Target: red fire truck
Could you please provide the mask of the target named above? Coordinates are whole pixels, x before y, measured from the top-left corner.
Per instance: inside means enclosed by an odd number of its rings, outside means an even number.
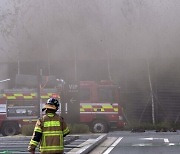
[[[0,97],[0,128],[1,132],[4,136],[18,134],[21,126],[26,123],[35,122],[41,115],[41,110],[47,99],[51,97],[55,97],[59,99],[61,103],[60,108],[58,112],[69,122],[82,123],[87,124],[92,132],[99,133],[108,132],[111,127],[124,128],[124,123],[122,113],[122,109],[119,103],[119,91],[118,86],[114,85],[108,81],[102,81],[99,83],[92,81],[81,81],[80,84],[68,84],[66,88],[59,90],[59,88],[45,88],[41,89],[39,100],[38,99],[38,93],[37,89],[22,88],[18,89],[5,89],[1,92]]]

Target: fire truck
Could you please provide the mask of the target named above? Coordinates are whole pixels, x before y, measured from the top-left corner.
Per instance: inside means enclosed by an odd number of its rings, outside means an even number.
[[[60,103],[60,109],[56,112],[63,116],[68,123],[83,123],[88,125],[91,132],[96,133],[101,133],[108,132],[112,128],[123,128],[125,124],[123,120],[122,108],[119,103],[119,90],[118,86],[109,81],[102,81],[98,83],[93,81],[81,81],[78,83],[67,83],[63,85],[53,88],[49,88],[43,87],[38,94],[38,88],[29,88],[25,87],[21,88],[5,89],[2,90],[0,96],[0,129],[3,136],[19,134],[22,125],[32,123],[36,121],[42,114],[41,110],[43,106],[46,102],[48,98],[53,97],[59,99]]]

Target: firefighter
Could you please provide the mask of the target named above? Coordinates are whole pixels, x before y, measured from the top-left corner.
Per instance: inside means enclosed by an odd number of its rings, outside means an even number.
[[[56,114],[56,110],[57,111],[59,107],[59,103],[57,99],[51,98],[47,100],[47,102],[43,108],[42,111],[45,111],[46,113],[43,117],[38,120],[37,121],[34,130],[33,135],[28,147],[28,151],[32,153],[35,153],[35,149],[40,142],[40,150],[41,154],[56,154],[54,153],[62,154],[64,150],[64,138],[70,131],[62,117]]]

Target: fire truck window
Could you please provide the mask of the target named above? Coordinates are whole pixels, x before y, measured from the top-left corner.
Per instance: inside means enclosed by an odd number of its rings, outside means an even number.
[[[6,105],[4,104],[0,104],[0,113],[5,113],[6,111]]]
[[[98,100],[101,102],[114,102],[114,90],[112,88],[106,87],[102,87],[98,89]]]
[[[16,118],[21,117],[34,117],[38,116],[38,112],[37,109],[38,111],[37,102],[35,101],[7,101],[7,117],[12,117]]]
[[[82,101],[86,101],[90,100],[90,89],[86,88],[81,88],[80,91],[80,100]]]

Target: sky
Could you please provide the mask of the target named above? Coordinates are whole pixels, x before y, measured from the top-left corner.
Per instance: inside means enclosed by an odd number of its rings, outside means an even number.
[[[98,0],[37,0],[0,0],[0,46],[1,62],[16,61],[18,58],[23,61],[33,61],[43,59],[55,60],[62,59],[72,59],[76,55],[80,59],[105,59],[108,54],[112,59],[139,58],[163,57],[167,58],[180,56],[180,0],[174,0]]]

